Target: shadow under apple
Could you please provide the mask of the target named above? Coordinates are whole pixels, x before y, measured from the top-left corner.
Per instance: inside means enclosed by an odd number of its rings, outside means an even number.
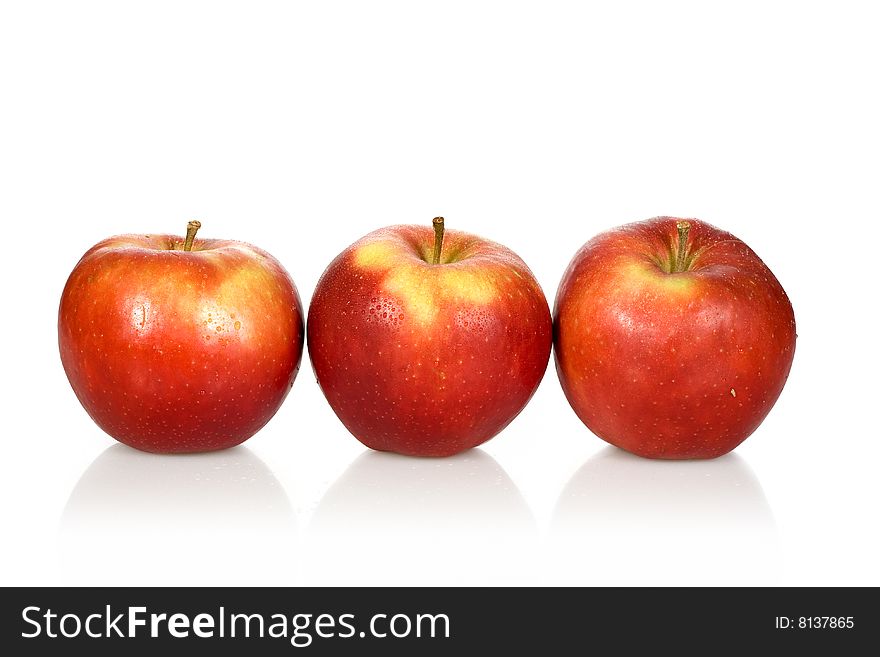
[[[555,553],[577,564],[573,557],[580,554],[582,564],[594,563],[598,567],[573,573],[579,583],[614,585],[623,582],[659,585],[760,582],[777,576],[776,529],[773,514],[759,482],[744,458],[732,453],[713,460],[663,461],[645,459],[608,446],[587,460],[566,485],[558,499],[551,522],[550,543]]]
[[[361,454],[325,493],[308,527],[307,544],[325,555],[320,561],[334,566],[315,570],[309,574],[314,583],[344,583],[349,577],[368,584],[488,583],[525,577],[521,562],[535,547],[536,521],[517,487],[498,463],[482,450],[475,449],[447,458],[416,458],[371,451]]]
[[[147,583],[158,583],[154,577],[168,584],[248,582],[246,560],[273,557],[288,563],[296,536],[294,512],[283,488],[266,464],[246,447],[192,455],[161,455],[144,453],[117,443],[103,451],[88,467],[72,491],[61,518],[60,546],[63,560],[78,560],[81,567],[93,568],[97,576],[116,572],[120,583],[128,583],[126,576]]]

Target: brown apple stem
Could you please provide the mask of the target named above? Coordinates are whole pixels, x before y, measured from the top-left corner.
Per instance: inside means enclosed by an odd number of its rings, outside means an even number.
[[[678,221],[676,225],[679,237],[677,254],[673,269],[674,273],[685,272],[687,264],[687,248],[688,236],[691,224],[687,221]]]
[[[439,264],[443,244],[444,230],[444,217],[435,217],[433,220],[433,225],[435,237],[433,252],[432,264]]]
[[[184,246],[184,251],[189,252],[192,250],[193,243],[197,232],[201,226],[200,222],[196,220],[188,222],[186,236]]]

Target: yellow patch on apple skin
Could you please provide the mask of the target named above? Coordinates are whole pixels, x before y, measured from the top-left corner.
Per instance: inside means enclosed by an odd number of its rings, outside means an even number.
[[[268,273],[258,268],[240,268],[227,275],[218,286],[216,295],[218,299],[225,301],[233,298],[237,299],[244,298],[259,298],[264,297],[267,286],[275,286]]]
[[[497,294],[492,271],[484,269],[473,269],[452,264],[432,265],[413,255],[402,254],[400,245],[379,241],[363,244],[355,250],[353,260],[356,267],[364,269],[386,270],[381,286],[383,292],[396,299],[402,305],[405,315],[424,325],[434,322],[441,308],[450,304],[481,306],[490,304]]]
[[[400,247],[384,241],[374,241],[364,244],[356,249],[354,255],[354,261],[356,266],[362,268],[384,268],[388,266],[388,263],[399,259],[399,253]]]
[[[440,265],[437,277],[437,283],[446,298],[454,298],[475,305],[487,305],[496,298],[496,288],[494,284],[494,276],[490,273],[474,269],[470,270]]]
[[[420,324],[427,325],[435,321],[442,307],[454,304],[456,308],[465,305],[486,306],[495,298],[496,292],[491,280],[486,278],[486,272],[477,270],[469,271],[444,265],[431,265],[421,264],[399,266],[388,271],[382,285],[384,291],[398,299],[403,306],[406,314]]]
[[[385,291],[400,301],[406,316],[422,324],[429,324],[433,322],[439,311],[435,288],[426,272],[417,272],[411,267],[392,269],[384,280],[382,286]]]
[[[654,263],[640,261],[632,263],[627,267],[624,275],[619,278],[626,285],[632,289],[643,289],[649,286],[655,289],[660,288],[665,293],[679,293],[689,291],[697,281],[686,272],[674,274],[667,273]]]
[[[281,286],[271,271],[262,267],[250,266],[240,266],[227,273],[207,299],[211,300],[203,309],[204,319],[209,320],[207,313],[211,313],[211,321],[205,325],[213,331],[228,333],[240,338],[252,327],[248,317],[247,306],[274,308],[277,317],[286,317],[290,310],[283,301],[288,295],[281,293]]]

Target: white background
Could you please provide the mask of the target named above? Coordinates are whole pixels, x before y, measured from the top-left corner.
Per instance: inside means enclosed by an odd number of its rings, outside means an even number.
[[[0,11],[0,211],[2,222],[2,442],[0,578],[3,584],[718,584],[879,585],[877,259],[880,128],[878,23],[866,2],[649,3],[445,2],[76,2],[4,2]],[[91,422],[68,386],[56,350],[56,307],[67,276],[84,250],[105,237],[124,232],[181,232],[192,217],[204,222],[201,236],[240,239],[270,250],[292,273],[306,306],[320,273],[339,250],[384,224],[429,222],[440,213],[448,224],[504,243],[525,258],[551,299],[574,250],[600,230],[661,214],[701,218],[737,234],[758,252],[784,285],[795,307],[799,336],[791,378],[769,419],[733,454],[711,462],[655,463],[624,455],[593,436],[569,410],[552,365],[531,404],[505,432],[478,450],[447,460],[421,460],[369,453],[338,422],[316,386],[307,358],[287,402],[268,426],[244,446],[224,453],[178,458],[145,455],[117,445]]]

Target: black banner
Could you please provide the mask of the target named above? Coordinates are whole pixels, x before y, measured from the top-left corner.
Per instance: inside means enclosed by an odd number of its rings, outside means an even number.
[[[525,654],[570,649],[583,654],[603,647],[612,649],[611,654],[627,654],[630,650],[652,648],[678,654],[707,654],[738,649],[765,654],[772,650],[827,650],[829,654],[855,654],[856,647],[876,644],[879,607],[875,589],[831,588],[498,588],[492,589],[426,588],[178,588],[8,588],[2,590],[2,646],[4,654],[60,654],[62,650],[85,650],[90,655],[140,654],[161,649],[161,655],[190,655],[208,651],[221,654],[357,654],[366,653],[436,655],[479,649]]]

